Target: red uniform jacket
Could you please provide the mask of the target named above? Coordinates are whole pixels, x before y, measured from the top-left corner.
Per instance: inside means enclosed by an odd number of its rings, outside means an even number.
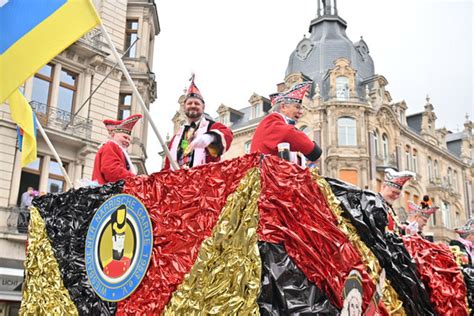
[[[92,179],[96,181],[101,185],[110,182],[114,182],[135,175],[134,173],[130,171],[130,166],[127,166],[127,161],[122,150],[119,145],[112,141],[109,141],[101,146],[95,157]]]
[[[204,134],[211,134],[215,136],[215,140],[205,151],[205,163],[220,161],[222,154],[226,152],[230,147],[231,143],[233,139],[233,134],[231,130],[226,126],[218,122],[214,122],[214,121],[203,118],[199,125],[201,126],[204,122],[208,122],[207,132]],[[180,141],[181,141],[183,126],[178,134],[174,135],[168,147],[173,154],[173,150],[172,152],[173,145],[178,146]],[[170,163],[167,157],[165,157],[165,164],[163,170],[170,170]],[[197,166],[194,160],[192,167]],[[212,148],[213,154],[210,152],[209,148]],[[178,157],[174,156],[175,162]],[[179,142],[176,145],[175,142]]]
[[[289,143],[291,151],[301,152],[303,154],[311,161],[317,160],[320,156],[322,152],[319,146],[312,141],[305,133],[295,128],[295,126],[288,124],[283,116],[278,113],[271,113],[264,118],[258,125],[252,140],[251,147],[251,152],[258,152],[265,154],[278,155],[278,150],[277,145],[284,142]]]

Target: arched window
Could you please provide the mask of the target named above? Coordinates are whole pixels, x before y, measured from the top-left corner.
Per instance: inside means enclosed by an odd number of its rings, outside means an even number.
[[[337,100],[348,100],[349,98],[349,91],[348,78],[343,76],[341,76],[336,78],[336,96]]]
[[[450,205],[448,202],[444,201],[443,200],[442,207],[443,223],[446,228],[450,228],[452,227],[451,223],[450,214]]]
[[[439,165],[437,160],[435,160],[434,163],[434,175],[435,179],[439,179]]]
[[[432,158],[430,157],[428,157],[428,179],[431,183],[433,180],[433,165]]]
[[[374,133],[374,138],[375,156],[378,156],[379,154],[379,134],[378,130],[375,130]]]
[[[382,136],[383,155],[385,161],[386,160],[387,160],[389,156],[389,143],[387,134],[384,133]]]
[[[405,161],[407,170],[411,170],[411,147],[408,145],[406,145],[405,155],[406,157]]]
[[[357,145],[356,134],[356,120],[352,118],[348,117],[342,117],[337,120],[338,131],[338,144],[341,146],[355,146]]]
[[[246,154],[250,153],[251,143],[250,139],[249,141],[245,142],[244,145],[244,153]]]
[[[307,135],[310,136],[311,132],[311,128],[306,125],[303,126],[299,129]]]

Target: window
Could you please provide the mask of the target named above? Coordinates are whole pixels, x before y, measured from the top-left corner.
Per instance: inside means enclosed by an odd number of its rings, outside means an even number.
[[[131,110],[131,105],[132,95],[130,94],[124,94],[120,93],[119,98],[118,117],[117,115],[118,120],[121,120],[130,116]]]
[[[435,160],[434,163],[434,175],[435,179],[439,179],[439,165],[437,160]]]
[[[448,202],[444,201],[443,200],[442,207],[443,221],[444,225],[446,228],[450,228],[452,227],[450,217],[450,205]]]
[[[337,123],[338,127],[338,144],[341,146],[355,146],[357,145],[356,136],[356,120],[352,118],[348,117],[343,117],[338,119]]]
[[[244,153],[246,154],[250,153],[251,143],[251,141],[248,141],[244,143]]]
[[[132,43],[136,42],[135,41],[138,37],[138,20],[134,19],[135,20],[127,20],[126,23],[126,37],[124,50],[128,49]],[[133,58],[137,57],[137,52],[136,48],[138,43],[137,41],[129,50],[126,56],[129,57]]]
[[[453,188],[456,192],[458,189],[458,174],[456,170],[455,170],[453,174]]]
[[[252,119],[260,117],[262,114],[262,104],[254,104],[252,107]]]
[[[39,190],[40,176],[41,175],[42,157],[39,156],[36,160],[32,162],[28,165],[23,168],[21,172],[19,191],[19,194],[17,200],[17,205],[20,206],[21,200],[21,195],[26,192],[28,187],[32,187],[35,190]]]
[[[413,172],[417,173],[417,150],[415,149],[413,149],[412,164]]]
[[[384,160],[386,161],[388,159],[389,155],[389,147],[388,136],[384,133],[382,136],[383,155]]]
[[[352,184],[357,186],[358,184],[358,171],[356,170],[345,169],[341,169],[339,172],[339,178],[344,181]]]
[[[430,157],[428,157],[428,178],[431,183],[433,180],[433,165],[432,158]]]
[[[57,105],[58,109],[65,111],[63,112],[72,113],[73,111],[74,105],[77,88],[77,75],[67,70],[63,69],[62,68],[60,76],[60,80],[58,94],[58,103]]]
[[[51,86],[53,79],[53,70],[54,66],[50,64],[47,64],[34,75],[33,80],[32,95],[31,100],[41,103],[45,105],[49,105],[50,99]],[[46,114],[46,106],[40,110]],[[37,112],[40,109],[36,109]]]
[[[348,78],[343,76],[341,76],[336,78],[336,96],[337,100],[348,100],[349,98],[349,93]]]
[[[447,174],[447,178],[448,186],[451,187],[452,187],[453,183],[453,178],[452,171],[451,167],[448,167]]]
[[[60,165],[58,162],[51,160],[49,166],[49,171],[47,187],[47,192],[50,193],[59,193],[64,191],[65,181],[64,177],[61,171]]]
[[[460,214],[458,210],[456,210],[455,214],[455,218],[454,227],[460,227],[461,225],[461,221]]]
[[[379,144],[378,145],[379,141],[379,134],[377,130],[374,133],[374,146],[375,156],[377,157],[379,154],[379,148],[378,150]]]
[[[405,162],[406,164],[406,168],[407,170],[411,170],[411,147],[407,145],[406,146],[405,154],[406,158]]]

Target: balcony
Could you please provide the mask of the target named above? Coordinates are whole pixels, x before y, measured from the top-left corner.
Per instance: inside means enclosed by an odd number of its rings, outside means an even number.
[[[103,37],[101,31],[98,29],[94,29],[89,32],[80,38],[79,41],[91,46],[95,48],[95,49],[102,50],[102,49],[104,45]]]
[[[0,207],[0,236],[8,235],[14,239],[25,239],[26,237],[30,214],[29,216],[29,212],[26,208],[12,207]]]
[[[383,171],[387,168],[391,168],[398,169],[396,156],[397,155],[393,154],[387,157],[379,154],[380,155],[376,155],[376,166],[377,170],[382,171]]]
[[[87,140],[91,140],[92,120],[81,117],[77,115],[73,117],[72,113],[58,108],[49,107],[45,104],[35,101],[31,101],[30,104],[34,112],[36,113],[38,120],[42,126],[58,132],[61,134],[65,134],[71,136]]]

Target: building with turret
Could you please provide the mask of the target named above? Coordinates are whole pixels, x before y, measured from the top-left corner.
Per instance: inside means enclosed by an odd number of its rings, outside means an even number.
[[[434,235],[435,239],[446,241],[457,236],[453,229],[463,224],[473,211],[474,148],[473,123],[466,115],[463,132],[452,133],[444,128],[439,128],[434,108],[428,96],[423,112],[407,115],[408,105],[403,101],[393,101],[388,88],[388,80],[382,75],[374,73],[374,64],[367,43],[361,38],[356,42],[351,41],[346,34],[347,23],[339,15],[335,0],[318,1],[318,11],[315,19],[310,22],[309,29],[310,35],[301,39],[290,56],[284,80],[276,85],[276,92],[282,92],[303,81],[312,80],[313,84],[303,103],[306,112],[296,125],[323,148],[323,154],[317,164],[322,175],[340,179],[377,192],[380,188],[384,178],[384,170],[389,167],[401,170],[409,170],[416,173],[416,179],[405,186],[402,196],[394,206],[401,219],[405,219],[408,200],[418,203],[426,193],[440,209],[432,217],[424,233]],[[253,135],[258,124],[272,109],[269,98],[254,93],[249,100],[250,106],[238,110],[222,104],[218,109],[217,120],[231,127],[234,133],[234,142],[224,158],[231,158],[248,153]],[[176,129],[183,120],[182,102],[180,98],[181,108],[173,119]]]

